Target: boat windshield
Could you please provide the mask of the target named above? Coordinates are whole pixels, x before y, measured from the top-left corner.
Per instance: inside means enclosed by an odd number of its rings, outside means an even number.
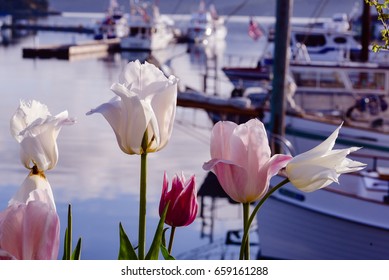
[[[352,72],[348,72],[348,75],[352,84],[352,87],[357,90],[367,89],[371,90],[384,91],[385,89],[385,83],[386,79],[385,78],[386,76],[384,72],[370,72],[350,71]]]
[[[292,70],[292,73],[297,86],[300,87],[328,88],[332,88],[341,89],[346,87],[343,81],[338,72],[328,71],[323,71],[319,72],[302,70],[295,69],[297,70]]]

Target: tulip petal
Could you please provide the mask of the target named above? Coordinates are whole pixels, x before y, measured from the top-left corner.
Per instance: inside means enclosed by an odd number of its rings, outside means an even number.
[[[10,205],[4,212],[4,218],[1,220],[0,225],[1,234],[0,235],[0,249],[7,251],[17,259],[22,259],[23,253],[23,245],[21,241],[23,239],[22,230],[23,215],[24,213],[22,204],[18,205]],[[18,208],[22,210],[18,212]]]
[[[162,215],[162,212],[163,214],[165,208],[168,201],[166,198],[168,191],[168,180],[166,172],[164,172],[163,182],[162,186],[162,190],[161,195],[159,207],[159,214]]]
[[[162,71],[161,71],[156,67],[146,61],[143,65],[137,59],[136,61],[130,62],[126,65],[124,71],[120,74],[119,79],[119,83],[123,84],[127,87],[132,84],[132,88],[133,87],[140,90],[138,92],[140,99],[145,99],[150,92],[154,92],[159,89],[160,89],[162,84],[166,83],[166,78]]]
[[[213,171],[217,177],[220,184],[225,192],[234,200],[238,202],[242,202],[246,201],[246,194],[244,190],[249,178],[249,175],[246,170],[242,167],[237,165],[230,161],[213,159],[203,165],[204,170],[213,170]]]
[[[56,259],[58,254],[59,244],[59,218],[55,211],[53,211],[44,203],[40,201],[32,201],[26,205],[22,204],[17,205],[13,204],[6,209],[5,216],[0,225],[1,231],[0,248],[8,252],[17,259],[40,259],[44,260],[49,259]]]
[[[321,165],[311,165],[302,169],[297,167],[295,170],[287,168],[288,177],[291,183],[300,190],[306,192],[311,192],[325,187],[334,182],[338,184],[338,180],[339,174],[332,168],[326,168]]]
[[[176,216],[174,219],[174,226],[187,226],[193,222],[197,214],[198,205],[196,200],[196,196],[195,181],[193,176],[189,184],[177,195],[173,205],[172,206],[172,213]]]
[[[6,251],[1,249],[0,250],[0,260],[16,260],[16,258],[12,255]]]
[[[11,126],[10,124],[11,133],[19,143],[24,138],[19,134],[27,127],[31,125],[34,121],[38,120],[43,121],[49,116],[51,116],[47,106],[37,101],[33,100],[29,102],[26,102],[21,99],[19,107],[11,119]]]
[[[34,201],[27,204],[23,227],[24,234],[23,245],[23,259],[56,259],[58,254],[59,244],[59,218],[56,213],[48,208],[46,204],[39,201]]]
[[[176,109],[177,96],[177,92],[176,88],[177,80],[175,79],[173,80],[169,80],[169,83],[167,87],[161,90],[159,94],[155,94],[151,100],[151,106],[153,109],[159,130],[157,135],[158,135],[160,139],[158,145],[158,149],[161,149],[167,145],[169,139],[170,139],[173,128],[174,121]]]
[[[43,202],[49,206],[53,211],[56,211],[56,207],[51,187],[49,183],[44,176],[40,174],[36,175],[29,174],[24,181],[21,186],[13,197],[12,197],[8,203],[9,206],[13,204],[27,204],[31,201],[37,200]]]
[[[222,121],[215,124],[212,130],[211,135],[211,143],[210,150],[211,158],[226,159],[231,159],[231,148],[230,143],[230,139],[233,134],[234,130],[237,126],[237,124],[229,121]]]
[[[311,159],[316,157],[317,158],[326,153],[332,150],[334,146],[340,130],[342,126],[342,123],[327,139],[312,149],[299,155],[298,154],[299,160],[304,160],[306,159],[311,160]]]

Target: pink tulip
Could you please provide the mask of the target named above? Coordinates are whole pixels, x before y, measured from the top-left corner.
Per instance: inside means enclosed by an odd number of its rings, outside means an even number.
[[[211,154],[211,160],[205,163],[202,167],[206,170],[212,170],[216,175],[223,189],[233,200],[243,203],[249,203],[257,200],[263,197],[268,190],[269,184],[271,177],[277,174],[281,168],[285,167],[292,157],[290,156],[278,154],[270,157],[271,153],[265,128],[261,121],[254,119],[238,126],[236,123],[226,121],[216,123],[212,131],[210,152]]]
[[[186,226],[192,223],[196,217],[198,208],[196,189],[195,182],[195,177],[193,174],[190,179],[186,181],[184,175],[181,175],[181,178],[175,175],[172,181],[172,187],[170,191],[168,191],[168,181],[166,173],[164,173],[164,176],[162,192],[159,208],[160,215],[162,215],[164,209],[168,202],[170,202],[165,219],[165,223],[171,226],[175,227]]]
[[[30,193],[26,198],[25,204],[12,198],[8,207],[2,212],[0,212],[0,259],[42,260],[57,259],[59,247],[59,218],[53,205],[55,205],[50,194],[47,191],[47,180],[39,175],[29,175],[21,188],[30,187],[31,181],[35,181],[38,185]],[[36,180],[30,180],[30,177],[41,177]],[[40,182],[44,182],[43,187],[39,186]]]

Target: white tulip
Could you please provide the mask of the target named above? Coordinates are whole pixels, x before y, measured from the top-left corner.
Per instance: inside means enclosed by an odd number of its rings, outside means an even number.
[[[293,158],[286,166],[286,173],[291,183],[300,190],[306,192],[311,192],[325,187],[334,182],[339,183],[338,179],[341,174],[358,171],[364,168],[366,164],[348,159],[346,156],[355,151],[361,149],[357,147],[352,147],[344,149],[337,149],[333,150],[334,145],[342,125],[340,125],[326,140],[314,148]]]
[[[56,116],[52,116],[48,110],[47,106],[37,101],[33,100],[29,102],[20,101],[20,105],[11,120],[11,126],[10,124],[11,133],[21,145],[20,156],[22,161],[26,168],[31,169],[35,164],[40,171],[45,171],[53,168],[56,166],[58,159],[58,151],[56,139],[63,125],[73,124],[75,120],[68,117],[68,112],[64,111]]]
[[[112,85],[111,89],[117,96],[87,113],[89,115],[97,112],[102,114],[111,126],[116,136],[118,144],[122,151],[128,154],[142,154],[146,152],[155,152],[165,147],[171,136],[176,111],[177,85],[178,79],[173,76],[167,77],[154,65],[146,62],[142,64],[138,61],[128,63],[119,77],[119,82]],[[145,134],[148,138],[143,141]]]

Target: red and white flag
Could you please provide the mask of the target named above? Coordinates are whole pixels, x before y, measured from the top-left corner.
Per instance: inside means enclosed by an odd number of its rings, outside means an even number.
[[[263,33],[257,22],[252,19],[254,18],[250,18],[249,26],[248,30],[248,34],[252,39],[256,41],[257,40],[263,35]]]

